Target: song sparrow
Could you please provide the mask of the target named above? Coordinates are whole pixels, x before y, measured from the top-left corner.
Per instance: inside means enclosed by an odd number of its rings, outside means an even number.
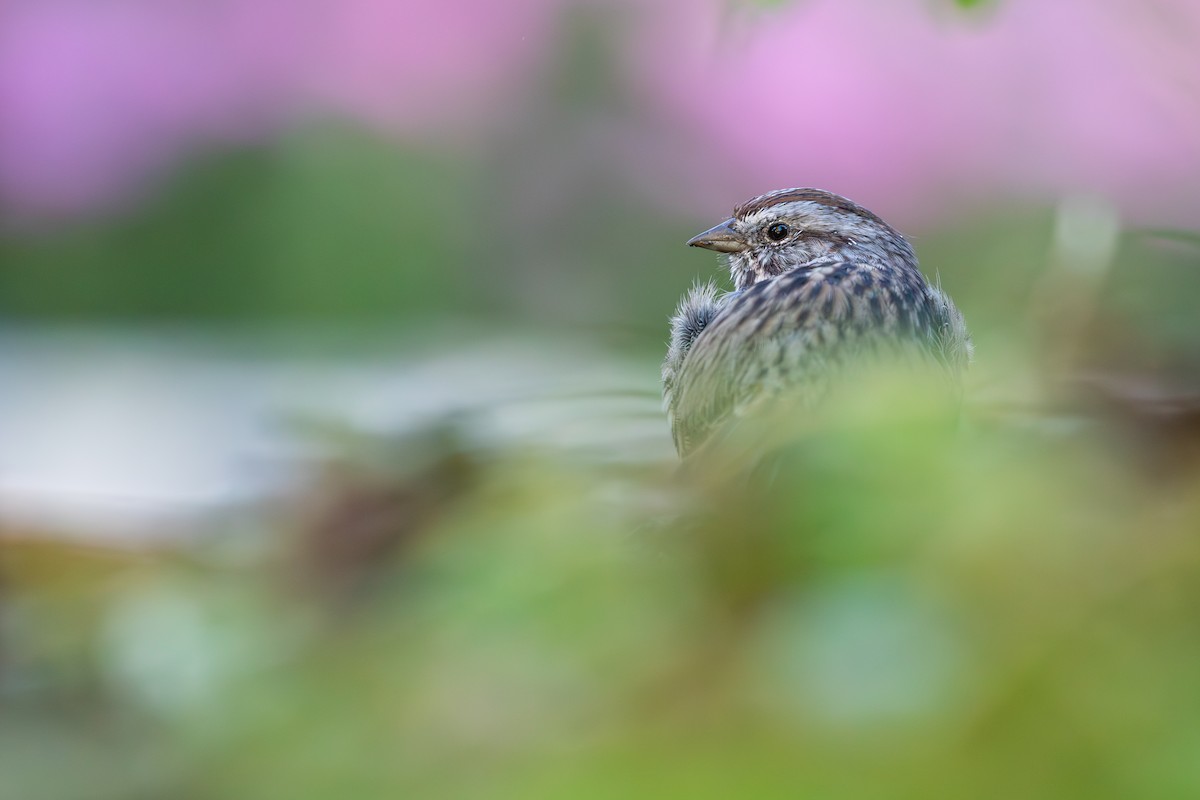
[[[809,187],[769,192],[736,207],[733,217],[694,237],[687,244],[727,254],[735,291],[722,294],[712,282],[695,287],[682,299],[671,321],[671,341],[663,367],[664,399],[678,453],[687,458],[717,430],[773,400],[804,405],[813,402],[824,389],[831,371],[867,352],[876,353],[913,346],[957,373],[971,360],[972,346],[962,315],[947,296],[920,273],[914,251],[905,238],[876,215],[841,196]]]

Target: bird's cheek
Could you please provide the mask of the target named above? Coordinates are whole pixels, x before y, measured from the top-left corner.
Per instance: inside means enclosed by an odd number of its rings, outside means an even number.
[[[759,270],[762,275],[767,276],[773,276],[779,274],[783,271],[782,260],[777,252],[770,250],[766,250],[761,253],[759,257]]]

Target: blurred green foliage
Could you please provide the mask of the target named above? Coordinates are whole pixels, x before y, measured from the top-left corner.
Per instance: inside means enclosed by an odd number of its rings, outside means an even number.
[[[197,158],[141,211],[55,229],[52,235],[14,234],[4,239],[2,256],[8,267],[0,275],[3,310],[12,316],[66,319],[185,320],[267,318],[274,316],[329,317],[419,312],[436,313],[479,300],[448,266],[463,264],[468,239],[454,230],[462,218],[450,211],[470,200],[463,188],[466,170],[425,154],[408,156],[376,139],[344,130],[311,130],[259,149]]]
[[[470,318],[502,325],[590,325],[621,335],[630,328],[661,342],[661,328],[680,285],[717,265],[693,258],[680,246],[691,228],[619,196],[612,187],[569,207],[551,206],[525,214],[506,198],[525,177],[479,156],[410,152],[370,136],[339,129],[310,129],[266,148],[197,159],[142,211],[45,230],[21,229],[0,238],[0,317],[12,321],[271,325],[290,323],[410,327],[437,320]],[[500,152],[495,159],[537,160],[536,151]]]
[[[702,472],[684,483],[517,455],[477,464],[477,477],[432,524],[414,532],[401,512],[391,523],[406,542],[388,556],[363,559],[332,595],[298,567],[319,537],[346,535],[344,526],[298,534],[309,514],[266,533],[262,558],[231,561],[212,540],[186,553],[125,555],[44,545],[7,546],[0,764],[8,788],[22,798],[431,796],[542,797],[1066,797],[1189,796],[1200,790],[1196,616],[1200,609],[1200,472],[1194,463],[1161,482],[1113,438],[999,425],[948,426],[921,394],[889,382],[859,386],[809,423],[769,483],[730,483]]]
[[[535,165],[557,158],[539,146],[523,144],[519,135],[486,154],[415,151],[348,129],[318,126],[296,131],[272,146],[197,158],[136,213],[112,212],[113,216],[46,228],[13,228],[0,237],[0,320],[34,322],[139,322],[257,326],[279,323],[329,324],[375,331],[382,325],[417,332],[423,324],[474,320],[477,326],[564,329],[655,352],[665,337],[665,319],[683,288],[697,278],[724,277],[716,260],[679,246],[704,221],[674,219],[626,194],[619,182],[593,177],[590,166],[577,176],[590,190],[567,206],[549,200],[509,202]],[[1034,304],[1040,277],[1051,261],[1052,215],[1048,208],[998,207],[913,237],[924,266],[956,297],[981,345],[1021,342],[1034,349],[1041,333],[1018,318]],[[1143,348],[1200,352],[1200,335],[1189,298],[1200,292],[1199,252],[1187,231],[1128,231],[1101,286],[1097,336],[1115,319],[1144,340]]]

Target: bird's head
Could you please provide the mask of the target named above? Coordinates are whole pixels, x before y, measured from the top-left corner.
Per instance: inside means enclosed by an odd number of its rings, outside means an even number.
[[[796,188],[769,192],[737,206],[732,217],[689,240],[688,245],[728,254],[730,271],[736,288],[742,291],[757,282],[825,258],[843,258],[869,264],[909,263],[915,268],[916,260],[911,247],[901,235],[874,214],[844,197],[818,189]]]

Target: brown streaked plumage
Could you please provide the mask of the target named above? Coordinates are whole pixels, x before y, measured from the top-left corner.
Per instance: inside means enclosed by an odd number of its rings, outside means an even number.
[[[736,206],[733,217],[690,240],[688,244],[727,254],[735,291],[724,295],[711,283],[695,288],[683,298],[672,320],[671,344],[663,367],[664,399],[677,449],[686,458],[718,430],[774,400],[809,405],[821,395],[833,371],[864,353],[912,346],[956,372],[968,364],[973,349],[961,314],[946,295],[924,279],[910,244],[881,218],[845,198],[819,189],[803,188],[774,191]]]

